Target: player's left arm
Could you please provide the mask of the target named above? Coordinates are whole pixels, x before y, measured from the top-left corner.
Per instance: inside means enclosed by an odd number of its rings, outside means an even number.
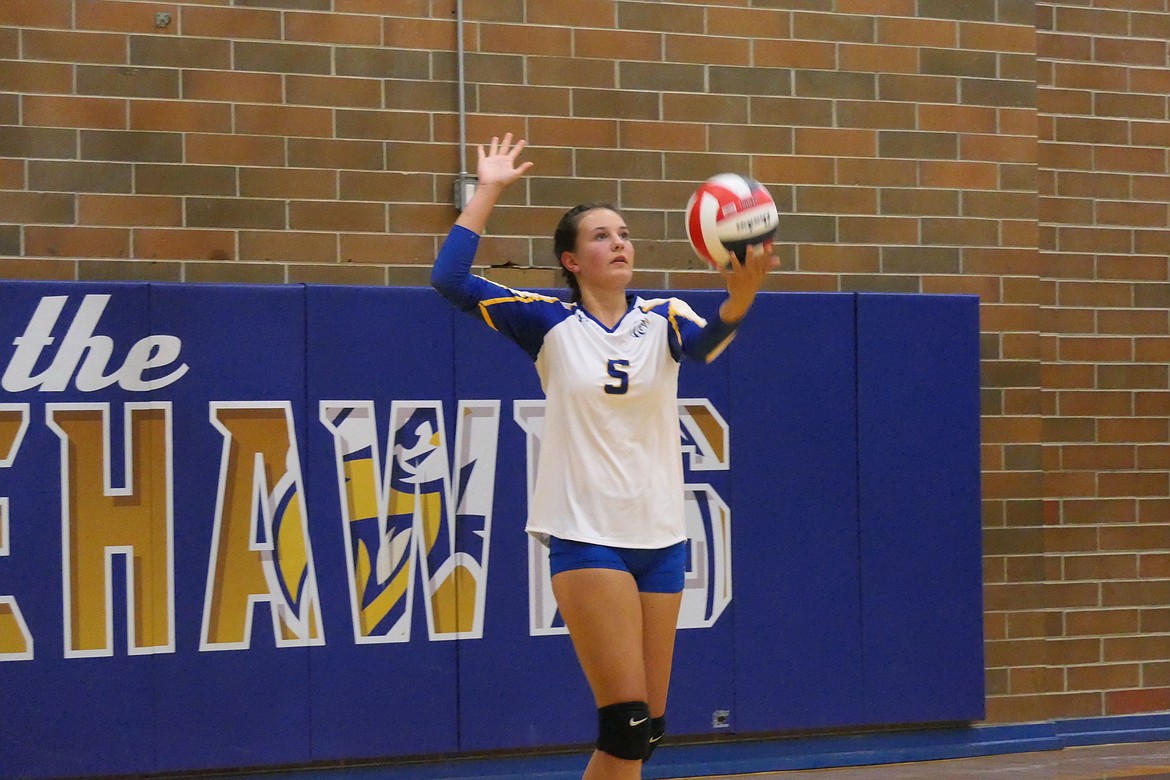
[[[715,318],[708,323],[684,306],[672,306],[671,317],[683,354],[690,358],[710,362],[714,360],[733,339],[741,322],[753,303],[768,271],[779,265],[779,258],[771,254],[772,244],[749,246],[746,261],[743,265],[734,262],[729,269],[720,271],[728,288],[728,298],[723,301]]]

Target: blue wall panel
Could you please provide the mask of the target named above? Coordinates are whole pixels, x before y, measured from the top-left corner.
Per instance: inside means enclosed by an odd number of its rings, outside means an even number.
[[[155,334],[180,334],[183,344],[182,359],[190,367],[185,377],[155,394],[173,402],[174,469],[176,653],[155,656],[161,681],[156,694],[157,771],[309,761],[311,757],[308,707],[309,655],[308,647],[277,647],[269,604],[255,604],[246,649],[226,649],[200,652],[203,619],[212,552],[224,436],[211,423],[211,403],[286,404],[292,416],[292,430],[303,461],[305,441],[305,290],[301,287],[151,285],[151,317]],[[284,464],[268,464],[270,474]]]
[[[668,730],[671,735],[707,736],[721,733],[725,726],[716,724],[715,712],[729,711],[732,715],[727,720],[720,716],[718,722],[731,729],[735,710],[735,653],[728,649],[734,647],[737,603],[733,598],[713,623],[702,628],[684,628],[677,633],[674,664],[667,710]],[[729,354],[725,353],[710,364],[685,359],[680,365],[679,400],[706,399],[726,422],[730,423],[732,403]],[[718,498],[733,507],[732,475],[738,464],[733,432],[728,453],[730,459],[725,468],[708,470],[696,468],[696,459],[691,453],[683,454],[685,485],[710,485]],[[714,539],[691,538],[692,570],[688,574],[688,588],[699,590],[693,578],[713,565]],[[726,294],[719,292],[678,292],[698,314],[708,320],[714,319]],[[733,557],[737,514],[733,510],[730,523]],[[707,592],[707,600],[714,603],[718,595]],[[730,576],[736,577],[733,558]]]
[[[8,555],[0,556],[0,597],[14,596],[36,644],[33,660],[0,659],[0,775],[22,778],[190,771],[590,743],[594,737],[594,706],[567,635],[530,630],[526,434],[516,415],[542,397],[530,358],[503,338],[424,289],[41,283],[0,285],[0,404],[29,411],[28,428],[12,466],[0,468],[0,495],[9,498]],[[700,736],[978,718],[983,714],[979,537],[977,300],[963,297],[818,294],[763,294],[728,353],[711,365],[683,363],[680,428],[693,523],[686,620],[708,625],[680,630],[668,714],[671,734]],[[67,403],[110,413],[107,462],[112,486],[124,481],[122,424],[146,401],[169,411],[171,448],[137,474],[145,495],[172,479],[174,647],[130,655],[124,560],[114,554],[112,650],[98,657],[65,657],[60,439],[48,424],[49,410]],[[39,381],[71,340],[77,347],[63,375],[59,388]],[[722,294],[684,293],[700,313],[712,317]],[[730,531],[730,576],[715,567],[724,528]],[[30,323],[39,306],[56,321],[38,336]],[[85,332],[66,333],[85,306],[94,319]],[[466,441],[456,440],[461,423],[485,423]],[[220,642],[235,619],[243,641]],[[250,626],[241,627],[248,594],[255,598]],[[270,602],[279,604],[284,626],[274,630]],[[122,364],[146,361],[142,378]],[[485,594],[477,623],[475,594]]]
[[[861,713],[861,648],[857,524],[854,296],[829,294],[763,296],[754,306],[729,354],[732,381],[733,481],[736,632],[734,650],[737,664],[735,728],[739,732],[813,728],[857,723]]]
[[[858,304],[858,366],[863,623],[865,638],[865,709],[867,721],[878,723],[978,719],[983,717],[982,594],[980,515],[978,300],[973,297],[862,295]]]
[[[525,528],[527,504],[526,434],[513,418],[516,400],[541,400],[543,396],[532,360],[519,347],[472,316],[458,313],[454,322],[455,395],[462,400],[500,399],[498,453],[509,461],[497,464],[488,573],[488,598],[482,639],[459,641],[460,749],[467,750],[532,747],[553,742],[584,743],[594,739],[592,698],[567,635],[529,636],[529,548]],[[533,706],[550,700],[559,702],[557,706]],[[502,599],[495,594],[511,594]]]
[[[388,467],[391,408],[395,400],[437,401],[452,410],[453,371],[449,360],[435,360],[435,356],[450,354],[452,339],[451,308],[427,289],[309,287],[308,294],[308,446],[310,508],[321,579],[328,645],[311,649],[312,758],[318,760],[447,752],[457,750],[455,643],[427,641],[428,630],[417,562],[413,571],[414,588],[409,642],[357,643],[352,619],[341,500],[333,438],[318,421],[323,401],[362,401],[374,403],[376,445],[383,474]]]
[[[110,649],[95,657],[65,657],[63,580],[61,440],[47,425],[47,402],[68,407],[110,400],[110,482],[119,488],[124,482],[122,402],[144,400],[114,384],[101,390],[99,399],[77,388],[81,373],[95,379],[115,373],[136,343],[150,334],[148,284],[12,283],[0,284],[0,328],[7,390],[0,394],[0,403],[29,405],[28,426],[12,467],[0,469],[0,496],[8,497],[8,557],[0,558],[0,594],[14,596],[33,639],[34,659],[0,663],[0,772],[9,776],[85,775],[125,773],[153,767],[155,730],[153,701],[157,675],[155,657],[127,655],[125,563],[116,557],[106,583],[112,605]],[[12,365],[39,341],[39,356],[27,372],[16,372]],[[19,389],[18,378],[50,380],[50,375],[60,382]],[[84,309],[91,315],[90,327],[74,329]],[[103,585],[88,581],[74,585],[91,591]],[[34,312],[45,329],[35,335]],[[101,357],[108,346],[108,362]]]

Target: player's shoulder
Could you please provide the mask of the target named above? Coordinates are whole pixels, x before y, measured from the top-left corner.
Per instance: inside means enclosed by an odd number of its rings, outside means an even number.
[[[499,308],[505,308],[517,311],[522,311],[550,322],[560,321],[572,315],[576,307],[572,304],[568,303],[557,297],[529,290],[516,289],[494,283],[495,289],[480,302],[481,309],[488,311]]]
[[[490,282],[492,286],[481,298],[479,305],[480,312],[486,322],[492,327],[498,329],[499,325],[506,321],[513,323],[514,327],[535,327],[542,331],[547,331],[572,315],[573,306],[556,297],[532,291],[512,288]]]
[[[550,304],[571,312],[572,306],[559,298],[529,290],[518,289],[505,286],[490,280],[486,280],[495,288],[496,295],[492,298],[483,302],[493,304],[514,302],[527,303],[541,303]]]
[[[642,311],[659,315],[668,320],[680,317],[693,321],[701,325],[705,324],[704,319],[694,311],[690,305],[678,297],[663,297],[646,299],[638,297],[638,306]]]

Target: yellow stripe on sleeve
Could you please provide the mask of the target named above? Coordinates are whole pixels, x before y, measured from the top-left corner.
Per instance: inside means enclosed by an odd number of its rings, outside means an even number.
[[[538,302],[557,303],[563,303],[560,299],[526,291],[514,290],[500,286],[501,288],[513,294],[512,295],[489,299],[479,302],[480,313],[486,324],[498,331],[488,311],[490,306],[513,302],[530,303]]]

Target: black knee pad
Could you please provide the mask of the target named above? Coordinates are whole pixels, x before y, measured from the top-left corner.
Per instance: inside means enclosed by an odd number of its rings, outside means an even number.
[[[648,704],[643,701],[633,701],[604,706],[598,709],[599,734],[597,744],[598,749],[617,758],[628,760],[641,760],[646,756],[651,736],[651,719]]]
[[[651,732],[644,761],[648,761],[653,753],[659,742],[665,733],[666,727],[666,720],[665,716],[654,718],[651,719]]]

